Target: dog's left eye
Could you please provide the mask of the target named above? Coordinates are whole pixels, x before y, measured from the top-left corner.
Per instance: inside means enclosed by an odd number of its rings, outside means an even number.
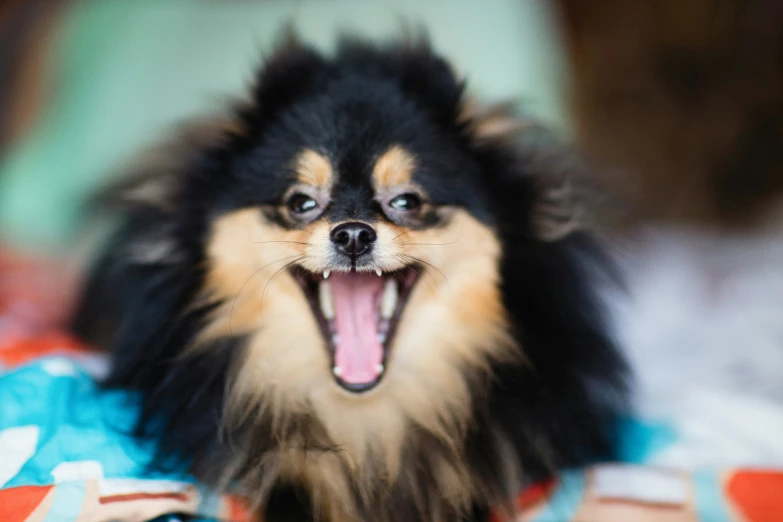
[[[389,206],[394,209],[400,211],[413,211],[419,209],[421,206],[421,198],[415,194],[409,193],[400,195],[394,198],[389,202]]]
[[[288,199],[287,204],[290,211],[296,214],[304,214],[309,212],[318,208],[318,202],[313,198],[301,193],[295,193]]]

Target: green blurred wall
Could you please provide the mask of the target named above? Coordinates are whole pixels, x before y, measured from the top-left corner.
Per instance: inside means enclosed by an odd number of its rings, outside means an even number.
[[[28,247],[61,249],[73,241],[82,222],[79,211],[84,197],[141,147],[157,139],[173,125],[194,114],[216,108],[247,85],[253,71],[286,21],[293,20],[303,39],[329,50],[338,31],[348,30],[372,37],[392,36],[402,20],[426,26],[436,47],[468,78],[470,87],[486,98],[520,98],[530,112],[560,128],[565,128],[560,93],[562,82],[559,56],[546,0],[284,0],[261,1],[135,0],[96,0],[77,4],[65,18],[62,33],[50,56],[56,75],[55,96],[34,130],[8,157],[0,169],[0,239]]]

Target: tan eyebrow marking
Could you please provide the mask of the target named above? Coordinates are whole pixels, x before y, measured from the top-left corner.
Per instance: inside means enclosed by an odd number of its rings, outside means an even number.
[[[393,186],[411,182],[415,165],[414,157],[408,151],[397,145],[388,149],[377,161],[373,169],[373,180],[376,187]]]
[[[318,187],[331,187],[334,181],[334,176],[332,166],[330,162],[326,157],[312,149],[306,149],[297,157],[296,164],[297,181],[301,183]]]

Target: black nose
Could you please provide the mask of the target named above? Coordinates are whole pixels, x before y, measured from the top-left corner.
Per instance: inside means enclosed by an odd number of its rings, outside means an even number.
[[[376,233],[373,228],[366,224],[358,222],[348,222],[337,226],[331,232],[330,237],[335,246],[338,251],[353,258],[357,257],[369,251],[377,237]]]

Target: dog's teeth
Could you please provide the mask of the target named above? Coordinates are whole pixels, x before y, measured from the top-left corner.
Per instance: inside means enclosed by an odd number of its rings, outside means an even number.
[[[320,282],[319,287],[318,298],[320,307],[324,317],[328,320],[332,320],[335,318],[334,301],[331,285],[327,280]]]
[[[327,270],[323,272],[323,278],[327,280],[330,275],[331,271],[329,270]]]
[[[340,377],[342,374],[342,369],[338,366],[334,366],[333,369],[333,374],[338,377]]]
[[[384,333],[380,333],[377,335],[377,339],[380,343],[384,343],[386,339],[386,334]]]
[[[381,317],[385,319],[390,319],[393,315],[398,303],[398,299],[397,282],[392,278],[386,279],[384,291],[381,302]]]
[[[383,373],[385,368],[383,364],[378,364],[375,369],[377,370],[375,371],[379,374]]]
[[[377,275],[377,276],[381,277],[382,276],[382,272],[381,269],[376,269],[375,272]]]

